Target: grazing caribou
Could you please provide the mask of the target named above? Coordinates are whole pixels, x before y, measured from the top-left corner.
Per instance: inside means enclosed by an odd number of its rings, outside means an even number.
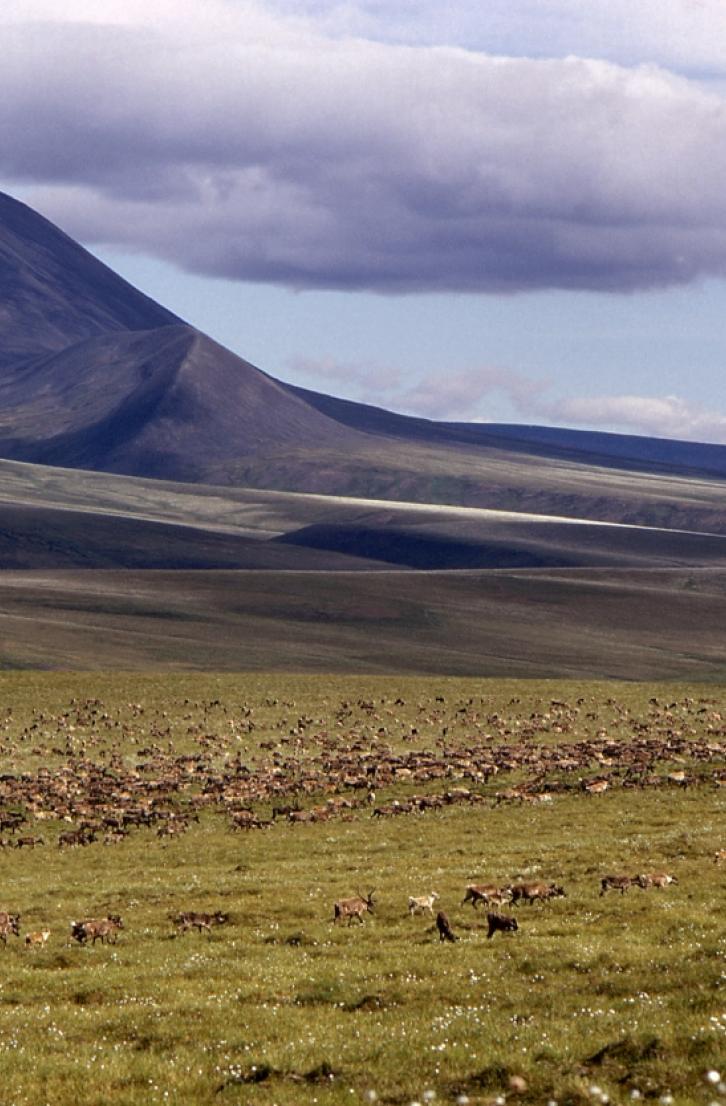
[[[39,836],[21,836],[15,842],[15,847],[19,849],[22,848],[29,848],[34,849],[36,846],[44,844],[44,839]]]
[[[84,846],[93,843],[96,839],[95,835],[91,830],[80,828],[79,829],[61,833],[58,838],[58,848]]]
[[[516,918],[495,913],[487,913],[488,929],[487,938],[491,939],[496,931],[505,932],[513,932],[518,930],[518,923]]]
[[[16,913],[0,912],[0,940],[2,940],[3,946],[6,946],[8,936],[14,935],[19,937],[19,932],[20,914]]]
[[[436,926],[438,930],[440,942],[448,941],[453,943],[459,939],[453,932],[445,912],[439,911],[436,917]]]
[[[363,916],[366,912],[374,914],[374,891],[371,891],[366,898],[359,894],[353,897],[335,902],[334,907],[334,924],[345,918],[347,919],[349,926],[355,918],[361,925],[363,922]]]

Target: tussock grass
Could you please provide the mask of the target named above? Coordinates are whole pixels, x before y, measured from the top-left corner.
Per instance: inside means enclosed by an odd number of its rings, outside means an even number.
[[[438,1102],[548,1102],[576,1106],[603,1100],[631,1102],[631,1093],[706,1106],[719,1094],[703,1077],[709,1069],[723,1070],[726,1051],[724,871],[711,859],[724,838],[724,803],[714,775],[722,770],[726,691],[716,688],[393,679],[369,680],[262,677],[106,677],[18,673],[0,678],[2,772],[5,778],[92,761],[107,767],[149,765],[152,746],[174,755],[199,753],[222,770],[237,753],[250,769],[279,753],[293,782],[319,754],[321,733],[342,744],[354,734],[364,750],[384,740],[392,751],[449,750],[462,741],[521,746],[521,727],[535,712],[541,721],[529,745],[590,741],[604,731],[624,746],[647,725],[654,738],[670,727],[709,751],[709,759],[655,763],[657,776],[679,767],[696,777],[692,786],[616,787],[596,798],[574,790],[555,792],[551,804],[495,804],[494,793],[528,777],[525,768],[487,780],[394,781],[377,789],[376,802],[402,801],[416,791],[436,794],[462,783],[486,797],[482,804],[455,804],[421,815],[374,819],[367,804],[331,821],[234,833],[213,803],[178,839],[157,839],[154,828],[137,828],[121,844],[61,850],[54,843],[68,823],[45,819],[29,827],[48,841],[34,850],[4,848],[1,908],[22,912],[21,933],[47,925],[53,932],[46,948],[28,950],[13,936],[0,952],[0,1062],[4,1103],[140,1106],[165,1102],[255,1106],[358,1103],[374,1090],[380,1103],[407,1104],[434,1090]],[[467,881],[510,882],[519,878],[557,880],[568,897],[516,908],[520,931],[486,940],[486,911],[460,905]],[[126,925],[115,944],[82,948],[69,942],[69,921],[119,911]],[[660,890],[598,893],[602,874],[660,870],[676,873],[679,884]],[[431,917],[408,917],[407,896],[437,890],[459,942],[441,945]],[[360,925],[332,925],[334,899],[376,888],[377,910]],[[179,935],[168,916],[184,909],[230,911],[230,923],[207,932]],[[551,703],[584,699],[567,733]],[[172,799],[183,810],[196,790],[193,780]],[[304,808],[330,796],[297,793]],[[349,713],[335,725],[342,701]]]

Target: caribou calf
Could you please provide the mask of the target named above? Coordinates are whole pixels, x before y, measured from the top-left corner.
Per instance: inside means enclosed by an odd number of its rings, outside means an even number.
[[[196,928],[201,934],[202,928],[211,933],[212,926],[226,924],[229,920],[229,914],[222,912],[208,913],[192,911],[185,911],[169,917],[182,934],[190,929]]]
[[[415,897],[409,895],[408,906],[409,916],[427,911],[434,917],[433,904],[439,897],[437,892],[432,892],[428,895]]]
[[[641,889],[645,890],[651,887],[663,888],[671,884],[678,884],[677,877],[664,872],[658,872],[649,874],[641,874],[637,876],[635,881]]]
[[[37,947],[44,947],[50,936],[51,932],[48,928],[43,930],[34,932],[30,932],[25,935],[25,944],[26,948]]]
[[[345,918],[350,925],[355,918],[361,925],[363,922],[363,915],[367,912],[373,915],[374,911],[374,891],[371,891],[366,898],[360,895],[337,901],[334,905],[334,924]]]

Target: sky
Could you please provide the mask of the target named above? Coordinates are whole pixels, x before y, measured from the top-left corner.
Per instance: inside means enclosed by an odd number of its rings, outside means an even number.
[[[148,294],[274,377],[324,392],[431,418],[557,425],[726,443],[726,0],[324,0],[1,0],[0,189],[32,205]]]

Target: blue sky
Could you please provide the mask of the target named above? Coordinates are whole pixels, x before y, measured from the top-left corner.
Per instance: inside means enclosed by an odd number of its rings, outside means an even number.
[[[8,64],[0,78],[0,187],[42,211],[143,290],[272,375],[326,392],[430,417],[556,424],[726,442],[726,389],[722,386],[726,332],[726,6],[719,0],[463,0],[445,5],[424,0],[297,1],[185,0],[67,0],[61,16],[54,0],[4,0],[0,21]]]

